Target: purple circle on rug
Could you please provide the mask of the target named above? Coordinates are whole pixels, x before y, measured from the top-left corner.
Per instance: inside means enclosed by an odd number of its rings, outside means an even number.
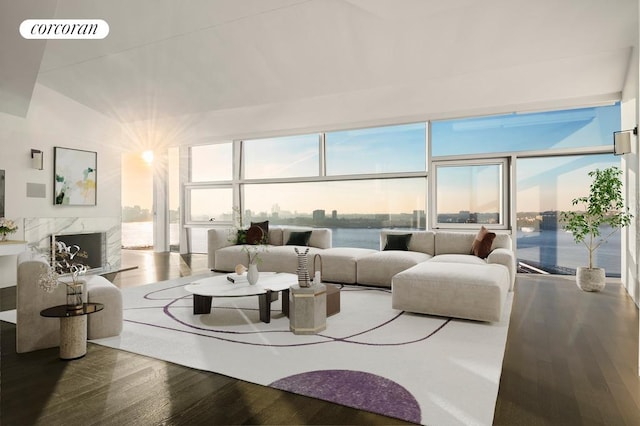
[[[421,410],[414,396],[400,385],[386,378],[373,374],[359,371],[345,370],[318,370],[285,377],[274,382],[270,386],[279,389],[332,402],[417,423],[421,421]]]

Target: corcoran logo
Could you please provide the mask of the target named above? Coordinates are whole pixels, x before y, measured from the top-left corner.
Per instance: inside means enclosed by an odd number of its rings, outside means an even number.
[[[27,19],[21,23],[19,30],[22,37],[26,39],[103,39],[109,34],[109,25],[104,20],[98,19]]]

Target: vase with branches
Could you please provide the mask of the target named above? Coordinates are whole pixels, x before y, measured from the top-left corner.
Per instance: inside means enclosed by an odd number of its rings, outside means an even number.
[[[81,250],[79,246],[75,245],[68,245],[63,242],[59,241],[55,243],[51,256],[50,264],[46,271],[41,274],[38,281],[40,288],[49,293],[53,292],[60,284],[66,285],[67,305],[68,309],[81,309],[83,305],[84,281],[80,278],[85,275],[88,269],[86,265],[78,260],[81,258],[87,258],[87,253]]]

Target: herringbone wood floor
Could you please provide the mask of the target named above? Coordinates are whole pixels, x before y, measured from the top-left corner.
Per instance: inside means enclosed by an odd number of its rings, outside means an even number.
[[[89,343],[87,357],[71,362],[59,361],[57,348],[22,354],[15,354],[15,325],[1,323],[0,425],[81,425],[125,424],[129,425],[292,424],[402,424],[397,420],[232,379]],[[638,310],[619,284],[610,283],[602,293],[594,294],[580,292],[569,278],[520,275],[517,284],[494,422],[501,425],[585,424],[640,425],[640,379],[638,375]],[[111,277],[122,288],[206,271],[206,257],[201,255],[185,256],[137,251],[123,251],[123,266],[139,266]],[[0,290],[0,310],[15,309],[15,286]]]

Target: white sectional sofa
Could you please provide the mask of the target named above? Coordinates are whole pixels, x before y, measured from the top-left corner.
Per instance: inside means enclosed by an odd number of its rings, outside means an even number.
[[[269,229],[270,242],[259,270],[296,273],[297,259],[292,246],[285,245],[291,232],[307,229],[312,231],[309,255],[309,273],[313,276],[314,258],[317,253],[321,262],[314,268],[321,271],[323,281],[350,284],[359,284],[392,288],[392,304],[396,309],[419,313],[463,318],[484,321],[500,321],[507,293],[513,290],[516,276],[515,258],[510,234],[496,234],[486,259],[470,253],[478,232],[382,230],[380,236],[380,250],[356,248],[331,247],[331,230],[323,228],[299,228],[285,227]],[[247,264],[247,255],[240,245],[234,245],[228,229],[210,229],[209,234],[209,268],[219,271],[233,271],[237,264]],[[390,235],[401,236],[411,234],[407,245],[401,250],[385,250]]]

